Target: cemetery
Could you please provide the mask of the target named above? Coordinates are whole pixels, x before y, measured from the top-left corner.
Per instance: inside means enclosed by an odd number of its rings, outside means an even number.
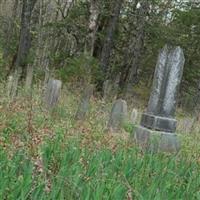
[[[6,0],[0,2],[0,82],[0,200],[46,200],[50,199],[55,200],[136,200],[200,200],[200,42],[200,4],[195,1],[142,1],[110,0],[106,1],[92,0],[83,1],[67,0],[21,0]]]

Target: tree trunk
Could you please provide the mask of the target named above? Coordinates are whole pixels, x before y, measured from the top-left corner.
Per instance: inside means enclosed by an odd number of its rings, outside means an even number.
[[[148,9],[148,4],[147,0],[143,0],[141,3],[141,6],[138,11],[138,18],[137,23],[138,27],[134,44],[133,53],[132,55],[133,59],[130,69],[128,73],[127,82],[127,87],[126,89],[128,93],[134,83],[138,82],[138,70],[140,65],[140,61],[144,45],[145,31],[146,20]]]
[[[57,0],[56,2],[57,6],[57,11],[58,11],[56,15],[57,16],[56,18],[57,20],[61,20],[67,18],[69,11],[73,5],[75,0],[69,0],[61,1]]]
[[[8,59],[10,53],[10,49],[12,44],[14,32],[15,21],[17,17],[17,11],[19,0],[15,0],[13,5],[12,12],[12,16],[9,23],[8,24],[6,39],[6,43],[3,54],[3,59],[7,60],[7,57]]]
[[[19,80],[22,75],[26,73],[27,60],[30,48],[31,48],[31,32],[30,34],[31,20],[32,12],[35,4],[37,0],[23,0],[22,12],[21,17],[21,26],[19,43],[16,60],[14,64],[15,70],[14,74],[13,87],[11,97],[13,98],[16,96],[18,84]]]
[[[15,65],[17,67],[22,67],[23,69],[23,71],[27,64],[27,60],[30,48],[31,48],[31,36],[30,32],[31,20],[32,12],[35,4],[37,0],[23,0],[22,14],[21,17],[21,27],[19,45],[18,50],[17,57]]]
[[[144,45],[145,31],[147,13],[149,8],[147,0],[142,0],[144,1],[140,1],[140,6],[137,11],[136,14],[137,17],[136,22],[137,27],[135,36],[131,39],[130,43],[130,47],[127,49],[130,49],[130,52],[127,52],[125,56],[124,63],[125,61],[124,66],[125,70],[123,71],[120,83],[120,86],[123,91],[124,89],[126,93],[129,93],[133,84],[138,82],[138,70],[140,65],[141,57]],[[131,57],[131,60],[128,64],[127,62]]]
[[[94,52],[94,47],[96,38],[96,34],[98,27],[98,19],[100,12],[99,7],[99,3],[98,1],[100,0],[90,0],[90,10],[89,27],[89,32],[87,42],[88,43],[87,46],[87,52],[89,52],[89,55],[92,56],[93,56]]]
[[[113,44],[114,36],[115,31],[117,27],[117,23],[120,15],[120,11],[123,3],[123,0],[117,0],[115,1],[114,2],[114,6],[110,20],[108,24],[107,33],[104,43],[101,56],[101,66],[102,74],[104,78],[100,86],[101,91],[103,87],[103,81],[107,79],[109,68],[108,69],[111,53]]]

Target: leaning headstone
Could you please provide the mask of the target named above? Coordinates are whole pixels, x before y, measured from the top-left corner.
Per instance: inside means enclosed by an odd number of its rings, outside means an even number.
[[[175,112],[177,101],[177,96],[179,87],[181,82],[185,60],[183,50],[179,47],[174,48],[167,45],[161,50],[159,55],[155,72],[152,92],[150,98],[148,105],[147,112],[143,113],[140,126],[136,130],[135,134],[136,142],[146,149],[154,151],[158,151],[175,152],[179,150],[180,146],[179,141],[175,132],[176,130],[177,122],[175,119]]]
[[[95,85],[88,85],[85,90],[84,89],[83,95],[80,102],[75,118],[77,119],[75,120],[84,120],[84,119],[86,115],[89,110],[90,102],[90,100],[93,94],[94,86]]]
[[[46,108],[48,109],[52,109],[56,106],[61,92],[62,82],[59,80],[50,79],[47,85],[45,93],[44,102]]]
[[[133,109],[131,113],[130,120],[132,124],[136,124],[138,117],[138,111],[135,109]]]
[[[108,130],[112,132],[116,132],[120,131],[124,123],[127,119],[128,112],[127,111],[127,105],[126,101],[122,100],[123,99],[118,99],[118,101],[117,99],[113,105],[110,117],[108,124]]]

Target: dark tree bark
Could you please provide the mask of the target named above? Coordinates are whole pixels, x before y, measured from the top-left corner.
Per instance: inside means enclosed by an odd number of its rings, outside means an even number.
[[[145,0],[141,2],[141,8],[139,9],[138,16],[138,24],[137,22],[138,28],[135,43],[133,51],[133,59],[134,57],[130,70],[129,75],[127,81],[129,83],[133,83],[135,77],[137,80],[137,75],[139,64],[140,66],[140,61],[142,52],[144,45],[145,31],[146,19],[148,11],[148,4],[147,0]]]
[[[120,11],[123,3],[123,0],[115,0],[113,3],[113,9],[110,20],[108,24],[106,37],[104,41],[103,47],[101,55],[101,66],[102,74],[104,79],[105,80],[101,81],[100,88],[101,90],[103,87],[103,81],[106,80],[107,76],[108,76],[109,66],[110,57],[113,45],[114,35],[115,32],[117,27],[117,23],[120,15]]]
[[[93,57],[94,52],[96,36],[96,34],[98,27],[98,20],[100,12],[99,5],[99,0],[90,0],[90,9],[89,26],[87,42],[88,43],[87,46],[87,51],[91,57],[92,55]]]
[[[15,0],[13,4],[12,13],[12,15],[9,23],[8,24],[6,39],[6,43],[3,54],[3,57],[6,61],[9,56],[10,54],[10,51],[13,39],[14,31],[15,21],[17,17],[17,9],[18,11],[17,7],[18,9],[19,0]]]
[[[23,0],[22,14],[21,17],[21,29],[20,34],[19,45],[17,54],[17,58],[15,63],[15,67],[17,68],[21,66],[23,71],[27,64],[27,59],[31,45],[31,35],[30,31],[31,23],[31,18],[33,9],[37,0]]]
[[[9,92],[12,99],[16,96],[18,85],[19,79],[21,78],[22,74],[25,74],[26,72],[27,60],[31,46],[31,21],[32,12],[34,8],[35,4],[37,0],[23,0],[22,8],[21,21],[21,26],[19,42],[18,50],[16,56],[16,60],[14,64],[13,82],[11,86],[11,91]]]
[[[140,9],[139,7],[136,13],[137,18],[136,21],[136,27],[137,25],[135,36],[131,38],[130,45],[128,49],[129,52],[126,52],[124,59],[124,64],[122,69],[124,69],[122,73],[120,82],[120,86],[122,90],[129,90],[132,86],[133,84],[138,82],[138,71],[140,64],[141,57],[144,45],[145,34],[146,20],[149,8],[149,5],[147,0],[142,0],[144,1],[140,1]]]
[[[99,60],[101,59],[101,55],[103,47],[103,42],[101,37],[100,36],[103,31],[104,33],[104,31],[108,25],[107,25],[109,20],[108,19],[107,17],[100,17],[98,24],[96,33],[95,38],[94,44],[93,57],[98,58]]]

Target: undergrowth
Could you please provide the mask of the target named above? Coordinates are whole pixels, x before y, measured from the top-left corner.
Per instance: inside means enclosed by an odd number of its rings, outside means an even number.
[[[22,91],[14,102],[8,103],[6,97],[0,99],[0,199],[42,199],[79,199],[88,200],[92,199],[96,200],[109,199],[127,199],[152,200],[173,199],[177,200],[188,199],[200,199],[200,159],[199,136],[195,133],[189,135],[185,134],[180,135],[182,146],[182,150],[177,154],[172,155],[163,153],[157,154],[143,153],[135,144],[130,135],[134,130],[134,126],[129,123],[126,124],[121,134],[116,135],[106,134],[105,129],[111,108],[111,104],[106,104],[94,98],[92,100],[91,108],[85,120],[81,122],[74,121],[74,118],[79,99],[77,98],[78,94],[72,93],[65,89],[60,100],[59,106],[50,113],[43,108],[41,101],[41,92],[34,87],[32,100],[28,97]],[[3,90],[1,94],[3,97]]]

